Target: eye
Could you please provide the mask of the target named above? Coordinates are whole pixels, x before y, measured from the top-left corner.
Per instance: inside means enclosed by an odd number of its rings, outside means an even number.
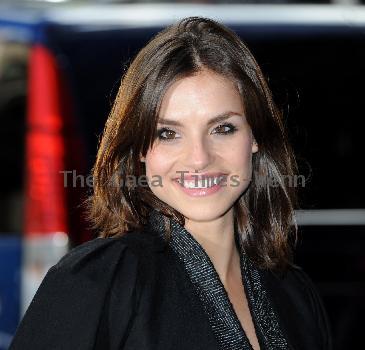
[[[157,134],[156,138],[157,138],[162,141],[170,141],[174,140],[174,135],[175,137],[176,132],[171,129],[165,127],[157,130]]]
[[[219,131],[215,132],[214,133],[226,135],[227,134],[231,134],[238,130],[237,129],[233,124],[229,123],[225,123],[216,127],[216,128],[214,129]]]

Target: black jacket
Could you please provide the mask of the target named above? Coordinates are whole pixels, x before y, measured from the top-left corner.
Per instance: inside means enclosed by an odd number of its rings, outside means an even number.
[[[73,249],[49,270],[18,328],[9,350],[123,350],[218,350],[218,346],[211,328],[200,302],[185,272],[162,240],[147,231],[135,231],[118,238],[98,238],[83,244]],[[295,266],[288,270],[285,276],[280,277],[268,271],[264,272],[266,289],[279,318],[281,326],[292,349],[303,350],[332,349],[327,318],[320,299],[312,283],[303,271]]]

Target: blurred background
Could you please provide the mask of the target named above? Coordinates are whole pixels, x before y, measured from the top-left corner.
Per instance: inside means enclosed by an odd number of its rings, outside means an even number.
[[[89,174],[95,158],[98,140],[109,112],[123,73],[134,56],[152,36],[167,25],[184,17],[194,15],[206,16],[222,22],[237,32],[253,53],[265,74],[276,101],[283,113],[302,176],[297,182],[302,208],[296,211],[300,234],[295,261],[312,277],[321,294],[330,318],[336,349],[361,349],[363,317],[365,310],[365,189],[363,168],[365,100],[364,92],[365,70],[365,15],[364,0],[256,0],[171,2],[135,1],[53,1],[0,2],[0,329],[0,350],[6,350],[18,323],[46,272],[72,247],[95,237],[88,228],[80,205],[93,188]]]

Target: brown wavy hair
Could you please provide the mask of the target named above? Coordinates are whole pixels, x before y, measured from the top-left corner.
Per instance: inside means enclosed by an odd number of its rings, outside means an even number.
[[[297,193],[294,187],[285,182],[285,178],[296,175],[298,168],[284,126],[282,115],[273,101],[272,95],[262,72],[252,54],[236,33],[220,23],[208,18],[194,16],[186,18],[165,28],[149,41],[138,53],[121,79],[121,84],[101,138],[95,164],[92,171],[94,190],[88,201],[88,217],[101,237],[109,237],[140,229],[146,224],[149,211],[154,208],[184,225],[184,216],[155,196],[148,186],[126,186],[129,176],[139,177],[145,174],[145,165],[140,160],[140,156],[145,156],[154,142],[159,111],[162,99],[166,91],[175,81],[195,74],[203,69],[207,69],[231,79],[236,83],[242,99],[248,123],[259,146],[259,150],[252,156],[253,174],[249,187],[234,204],[234,227],[239,230],[244,250],[259,267],[270,269],[283,269],[292,261],[292,250],[298,230],[294,215],[294,209],[297,205]]]

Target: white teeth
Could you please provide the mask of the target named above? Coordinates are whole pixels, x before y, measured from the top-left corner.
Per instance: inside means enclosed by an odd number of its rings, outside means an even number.
[[[219,177],[216,177],[212,178],[206,178],[203,180],[197,180],[199,181],[193,180],[184,180],[182,184],[181,179],[177,179],[178,182],[184,186],[182,187],[189,188],[208,188],[218,184],[220,182],[221,178]]]

